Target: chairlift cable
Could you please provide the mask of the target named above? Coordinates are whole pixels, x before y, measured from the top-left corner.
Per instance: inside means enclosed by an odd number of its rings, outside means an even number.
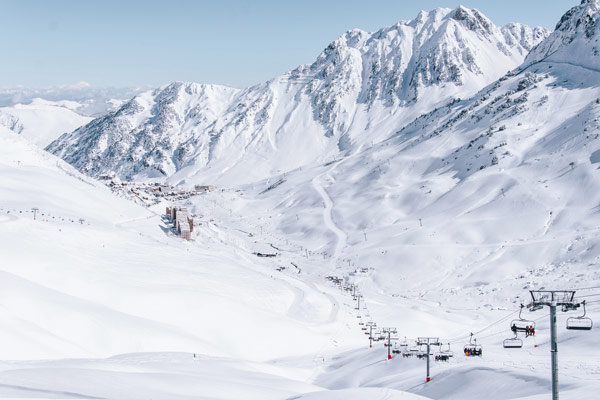
[[[520,311],[514,311],[509,314],[481,329],[479,331],[473,332],[473,335],[477,335],[502,322],[511,317],[515,314],[519,312]],[[465,339],[470,337],[471,333],[459,337],[455,337],[449,340],[449,342],[453,343],[457,343],[457,342]]]
[[[600,289],[600,286],[598,286],[596,287],[581,288],[575,289],[569,289],[572,291],[580,291],[585,290]]]
[[[590,297],[600,296],[600,293],[596,294],[582,295],[576,295],[575,298],[579,298]]]

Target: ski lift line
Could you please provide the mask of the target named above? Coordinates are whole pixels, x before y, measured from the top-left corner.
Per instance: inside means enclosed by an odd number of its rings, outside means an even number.
[[[574,289],[570,289],[570,291],[578,291],[587,290],[600,289],[600,286],[595,286],[597,287],[580,288]]]
[[[592,297],[600,296],[600,293],[596,294],[582,295],[576,295],[575,298],[579,298]]]
[[[481,329],[479,331],[473,332],[473,335],[478,335],[483,332],[484,332],[494,326],[503,322],[519,312],[520,311],[514,311],[509,314]],[[469,334],[458,337],[451,338],[449,341],[451,343],[456,343],[465,339],[471,338],[470,337],[471,333],[469,333]]]

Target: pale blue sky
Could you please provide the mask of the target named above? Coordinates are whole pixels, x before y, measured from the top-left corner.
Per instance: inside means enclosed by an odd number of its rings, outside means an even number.
[[[579,0],[422,0],[418,1],[390,0],[307,0],[300,1],[270,0],[213,0],[143,0],[0,0],[0,36],[2,40],[2,61],[0,65],[0,87],[22,85],[30,87],[61,85],[82,81],[101,86],[156,86],[177,80],[245,87],[274,77],[301,64],[311,63],[326,45],[349,29],[356,28],[373,31],[401,20],[413,19],[421,9],[429,10],[439,7],[455,8],[459,4],[479,9],[497,24],[516,22],[553,28],[565,11],[578,4]]]

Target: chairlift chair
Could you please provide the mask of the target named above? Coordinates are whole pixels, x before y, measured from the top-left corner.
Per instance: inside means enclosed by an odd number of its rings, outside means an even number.
[[[515,338],[508,338],[503,341],[503,347],[508,349],[509,348],[522,348],[523,346],[523,342],[515,333]]]
[[[407,350],[405,354],[406,357],[411,357],[418,356],[419,352],[420,354],[420,350],[419,346],[415,345],[414,345],[409,348],[407,346]]]
[[[519,332],[523,332],[526,333],[526,336],[533,335],[535,334],[535,322],[530,320],[525,319],[521,316],[524,306],[522,303],[519,312],[519,318],[512,321],[510,325],[511,329],[515,335]]]
[[[439,349],[441,350],[441,354],[450,358],[454,356],[454,354],[450,347],[450,343],[448,343],[448,348],[444,350],[443,349]]]
[[[585,301],[582,302],[583,308],[583,315],[575,317],[568,317],[566,324],[566,329],[571,330],[591,330],[593,326],[593,322],[591,318],[586,317],[586,310]]]
[[[464,345],[464,352],[465,356],[469,357],[476,356],[482,356],[482,349],[481,345],[477,345],[477,340],[473,338],[473,334],[471,333],[469,344]]]
[[[435,354],[434,352],[434,357],[435,361],[442,361],[446,362],[450,360],[449,359],[453,357],[453,353],[450,349],[450,343],[448,343],[448,348],[444,350],[443,348],[442,350],[442,345],[440,345],[440,349]]]

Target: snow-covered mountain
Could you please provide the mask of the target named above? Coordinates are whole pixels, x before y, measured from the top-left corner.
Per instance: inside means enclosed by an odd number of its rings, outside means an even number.
[[[481,290],[493,290],[497,299],[509,300],[502,292],[531,287],[532,282],[543,277],[580,275],[582,280],[571,278],[570,286],[598,280],[600,220],[598,209],[600,202],[600,59],[590,58],[598,36],[578,21],[600,21],[599,1],[586,1],[563,16],[556,32],[536,47],[523,66],[504,76],[469,99],[451,102],[419,117],[399,130],[390,138],[363,151],[341,157],[315,167],[311,172],[297,171],[280,176],[276,188],[270,180],[249,186],[248,190],[271,205],[272,223],[288,236],[300,238],[308,231],[318,230],[328,243],[316,242],[312,251],[338,255],[359,265],[371,265],[377,269],[371,282],[382,292],[392,292],[401,286],[405,294],[414,284],[421,290],[429,284],[430,300],[452,302],[448,287],[477,287]],[[337,226],[319,225],[314,219],[329,202],[336,206],[325,208]],[[316,190],[327,196],[308,199],[306,194]],[[537,58],[552,47],[554,56]],[[570,32],[568,41],[562,28]],[[400,266],[391,260],[404,260]],[[422,276],[429,277],[426,285]]]
[[[167,203],[147,209],[111,195],[101,184],[0,126],[0,337],[4,356],[18,361],[0,361],[0,395],[13,397],[142,398],[173,399],[416,399],[418,394],[433,399],[544,399],[550,394],[550,335],[548,310],[523,311],[522,318],[536,322],[536,336],[523,337],[523,349],[503,349],[503,340],[512,336],[510,321],[520,317],[519,304],[528,302],[530,289],[577,289],[577,301],[588,300],[587,316],[600,320],[600,74],[593,53],[597,33],[588,37],[579,20],[598,20],[598,0],[586,1],[566,14],[558,30],[536,47],[526,62],[468,97],[454,95],[415,118],[398,116],[427,109],[428,92],[449,93],[470,83],[424,84],[394,96],[365,94],[362,87],[345,87],[359,101],[344,103],[346,91],[339,91],[331,122],[314,114],[316,94],[353,81],[333,78],[348,61],[332,59],[330,76],[295,83],[275,81],[245,90],[180,83],[135,98],[117,112],[89,123],[89,149],[118,162],[121,154],[133,166],[145,146],[160,137],[161,148],[173,145],[184,131],[192,151],[195,129],[225,129],[208,144],[215,157],[228,155],[219,146],[228,131],[217,116],[235,115],[248,150],[240,154],[231,139],[231,168],[215,171],[229,180],[242,165],[249,169],[243,181],[281,169],[277,176],[180,200],[198,222],[191,242],[180,240],[161,216]],[[596,326],[589,332],[564,329],[565,320],[581,311],[557,312],[561,398],[597,399],[600,340]],[[398,329],[398,340],[423,355],[413,340],[423,336],[437,336],[454,355],[448,362],[431,362],[432,381],[425,383],[425,360],[388,356],[380,341],[371,348],[360,324],[367,320]],[[297,156],[282,140],[299,125],[308,129],[295,148],[313,151],[325,159],[288,171]],[[363,107],[351,127],[364,115],[381,129],[351,130],[343,144],[336,121],[345,121],[348,103]],[[171,179],[198,179],[221,163],[186,165],[187,153],[181,152],[181,168]],[[280,133],[264,139],[261,132],[243,130],[259,121],[274,127],[282,114],[291,116]],[[325,278],[333,274],[359,286],[360,304]],[[473,331],[483,350],[483,357],[466,357],[461,354]],[[329,155],[309,140],[315,137],[334,142]],[[257,151],[244,135],[269,144]],[[119,132],[120,147],[109,141],[108,131]],[[289,87],[289,102],[282,101],[284,93],[266,90]],[[247,111],[245,119],[231,111],[232,103]],[[287,114],[260,104],[288,105]],[[266,153],[278,164],[267,170]],[[319,134],[313,134],[302,121],[309,121]],[[357,78],[349,68],[338,75]],[[311,119],[301,119],[300,103]],[[276,253],[274,257],[257,257],[258,252]],[[33,220],[32,207],[39,208],[38,220]],[[324,85],[307,92],[312,82]]]
[[[63,135],[47,149],[91,176],[113,172],[126,179],[169,178],[174,182],[249,182],[330,158],[340,152],[354,152],[390,137],[398,128],[456,97],[467,98],[521,63],[529,51],[549,34],[545,29],[512,24],[501,27],[495,25],[477,10],[460,7],[454,10],[440,9],[420,13],[415,20],[396,24],[373,33],[356,30],[349,31],[328,46],[312,65],[304,65],[266,83],[242,90],[189,83],[177,83],[137,96],[117,111],[97,119],[70,134]]]
[[[600,3],[596,0],[582,0],[581,4],[568,11],[557,24],[555,30],[548,39],[536,47],[528,56],[525,62],[525,66],[542,61],[551,61],[555,63],[565,63],[600,71],[600,19],[599,15]]]
[[[0,107],[11,107],[19,104],[26,105],[36,101],[36,99],[43,99],[49,102],[68,102],[73,106],[75,111],[83,116],[96,117],[103,115],[110,111],[114,111],[114,107],[120,105],[124,99],[129,99],[138,94],[151,88],[148,87],[109,87],[95,86],[85,82],[78,82],[74,84],[54,86],[39,88],[32,88],[19,86],[13,87],[0,87]]]
[[[65,100],[54,102],[38,98],[33,100],[28,104],[17,104],[13,106],[0,107],[0,124],[43,148],[63,134],[70,132],[90,122],[93,118],[82,115],[76,111],[81,107],[80,103]]]
[[[129,98],[147,89],[141,88],[118,88],[96,87],[84,82],[76,84],[45,88],[25,88],[21,87],[5,88],[0,88],[0,124],[43,148],[65,133],[69,133],[78,128],[88,123],[94,118],[116,110],[122,106]]]

